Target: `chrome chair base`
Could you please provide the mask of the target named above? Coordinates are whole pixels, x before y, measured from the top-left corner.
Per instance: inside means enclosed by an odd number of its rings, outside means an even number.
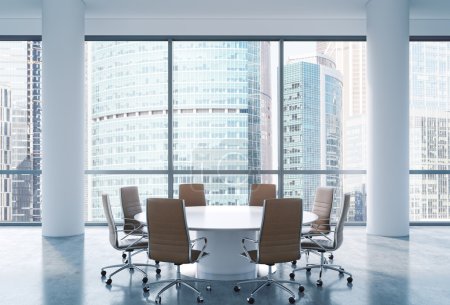
[[[295,273],[296,271],[305,270],[308,272],[312,270],[311,269],[315,268],[319,268],[320,270],[319,274],[319,278],[316,282],[317,286],[321,286],[323,285],[322,276],[323,270],[325,269],[333,270],[339,272],[339,274],[344,274],[348,275],[347,281],[349,284],[353,282],[352,274],[346,271],[342,267],[342,266],[334,264],[329,264],[325,257],[324,256],[325,251],[320,251],[320,264],[311,264],[307,263],[305,267],[302,267],[293,269],[289,276],[290,276],[291,280],[295,278]],[[312,253],[316,253],[314,252],[312,251]]]
[[[124,253],[127,252],[129,253],[123,257],[124,261],[124,263],[120,264],[107,266],[102,268],[101,270],[101,274],[103,277],[106,276],[106,269],[113,268],[118,268],[113,272],[109,275],[108,279],[106,282],[107,285],[111,285],[112,281],[112,276],[126,269],[135,270],[137,270],[143,274],[144,276],[142,280],[145,284],[148,280],[147,273],[142,269],[139,267],[151,267],[156,268],[156,272],[158,275],[161,271],[159,268],[159,264],[144,264],[140,263],[134,264],[132,261],[132,257],[136,254],[141,252],[144,250],[140,250],[135,253],[132,252],[134,251],[124,251]]]
[[[184,286],[188,288],[194,292],[197,296],[197,303],[201,303],[204,301],[203,297],[198,289],[189,284],[189,282],[204,282],[209,284],[205,287],[207,291],[211,291],[211,286],[208,281],[200,279],[181,279],[180,265],[176,265],[177,267],[177,274],[176,279],[158,281],[147,283],[143,289],[144,293],[149,293],[150,289],[150,285],[154,284],[158,284],[169,283],[160,289],[155,298],[155,303],[161,303],[161,294],[168,289],[173,286],[177,288]]]
[[[281,280],[277,280],[273,279],[272,274],[272,266],[269,266],[269,270],[268,275],[264,278],[260,278],[249,280],[242,281],[238,282],[234,288],[235,293],[241,290],[240,285],[250,283],[261,283],[257,288],[253,290],[247,299],[248,304],[253,304],[255,300],[254,295],[260,291],[263,287],[269,286],[273,284],[278,287],[284,290],[290,294],[289,301],[292,304],[296,302],[295,294],[288,288],[281,283],[291,284],[295,284],[299,285],[298,291],[303,293],[304,288],[299,282],[293,281]]]

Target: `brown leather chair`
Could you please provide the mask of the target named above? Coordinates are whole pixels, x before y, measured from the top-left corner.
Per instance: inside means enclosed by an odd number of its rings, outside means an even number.
[[[206,206],[206,201],[204,189],[204,185],[202,184],[180,184],[179,187],[179,199],[180,199],[184,200],[185,204],[186,207],[195,206]]]
[[[203,298],[199,290],[198,290],[187,282],[205,282],[204,280],[194,279],[185,280],[181,278],[180,269],[180,265],[185,264],[198,262],[203,257],[209,254],[205,252],[207,241],[205,237],[198,238],[194,240],[190,240],[189,233],[186,222],[185,207],[183,200],[179,199],[169,199],[149,198],[147,201],[147,225],[148,229],[151,233],[148,248],[148,252],[149,258],[158,261],[175,263],[177,270],[177,279],[158,281],[147,284],[144,288],[144,293],[149,293],[149,284],[154,284],[169,283],[158,292],[155,298],[155,303],[161,303],[161,294],[166,290],[172,286],[180,287],[184,285],[196,293],[198,302],[203,302]],[[202,248],[199,250],[194,249],[195,245],[200,241],[204,242]],[[210,290],[210,285],[208,285],[206,290]]]
[[[140,236],[126,234],[121,238],[119,240],[119,232],[124,232],[124,230],[118,229],[115,223],[110,203],[109,196],[103,193],[102,198],[103,208],[107,220],[109,232],[109,240],[112,247],[117,250],[123,251],[128,253],[128,259],[121,264],[102,267],[101,272],[102,277],[106,277],[106,269],[113,268],[119,268],[110,274],[106,284],[111,286],[112,280],[112,276],[121,271],[126,269],[137,270],[144,275],[142,282],[146,283],[148,280],[147,273],[138,266],[152,267],[157,268],[158,275],[161,272],[157,265],[145,264],[134,264],[132,261],[132,252],[136,250],[146,250],[148,247],[148,239],[144,236]]]
[[[130,234],[134,234],[141,235],[146,233],[145,225],[134,219],[135,215],[143,211],[141,205],[138,191],[138,187],[134,186],[129,186],[120,188],[121,199],[121,203],[124,219],[124,229],[126,233]]]
[[[308,272],[310,272],[312,268],[320,268],[319,279],[316,283],[318,286],[322,286],[323,283],[321,278],[323,269],[329,269],[337,271],[341,274],[345,274],[349,275],[346,281],[350,284],[353,280],[351,273],[347,272],[339,265],[329,264],[325,262],[324,253],[337,250],[342,245],[343,241],[343,231],[345,222],[347,217],[348,211],[350,204],[350,194],[344,194],[344,200],[340,215],[335,228],[332,232],[334,236],[333,240],[323,239],[307,239],[301,242],[301,247],[306,250],[315,251],[319,252],[321,256],[320,264],[307,264],[305,267],[294,269],[290,275],[292,280],[295,276],[294,272],[301,270],[305,270]]]
[[[312,210],[312,212],[318,216],[318,218],[316,221],[312,222],[310,228],[306,232],[302,232],[302,238],[306,238],[308,239],[316,237],[320,237],[332,240],[327,236],[330,232],[330,225],[332,206],[334,198],[334,188],[330,187],[318,187],[316,191],[314,203]],[[308,260],[310,251],[303,249]],[[334,259],[334,255],[330,252],[329,259]],[[292,264],[296,266],[296,261],[293,261]]]
[[[276,198],[276,186],[273,184],[251,184],[251,189],[249,201],[249,206],[263,206],[264,204],[264,200],[268,199],[272,199]]]
[[[247,300],[251,305],[255,301],[253,296],[263,288],[272,284],[281,288],[290,294],[289,301],[291,304],[296,302],[295,293],[280,283],[298,284],[300,293],[304,291],[304,287],[300,283],[293,281],[276,280],[272,278],[272,266],[277,263],[289,262],[300,258],[300,236],[302,220],[302,199],[288,198],[286,199],[266,199],[264,206],[263,220],[261,225],[259,242],[245,237],[242,241],[244,252],[241,254],[253,263],[260,264],[265,264],[269,266],[269,271],[266,279],[257,279],[239,282],[234,288],[236,292],[240,290],[240,284],[257,282],[261,284],[250,294]],[[247,242],[255,243],[257,250],[247,250]]]
[[[330,219],[333,201],[334,195],[334,188],[330,187],[318,187],[316,191],[315,199],[313,207],[312,212],[318,216],[318,219],[312,223],[309,232],[306,233],[309,235],[315,234],[320,235],[325,235],[330,233]]]

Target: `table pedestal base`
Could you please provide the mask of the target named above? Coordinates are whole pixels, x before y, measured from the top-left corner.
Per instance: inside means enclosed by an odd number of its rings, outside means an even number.
[[[194,235],[207,238],[207,246],[206,251],[209,255],[200,260],[197,264],[196,272],[192,272],[192,268],[182,268],[182,273],[191,276],[195,276],[202,279],[221,280],[234,280],[251,279],[257,276],[257,265],[249,262],[247,259],[240,255],[243,251],[241,241],[243,237],[257,239],[257,230],[210,230],[200,231],[190,232],[191,239],[195,239]],[[249,250],[256,249],[249,244]]]

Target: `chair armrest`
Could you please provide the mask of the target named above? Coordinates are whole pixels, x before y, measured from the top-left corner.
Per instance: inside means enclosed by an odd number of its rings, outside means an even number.
[[[313,239],[315,238],[308,237],[304,237],[307,239],[311,242],[313,243],[319,248],[325,251],[327,251],[327,249],[326,249],[315,240]]]
[[[315,237],[322,237],[330,241],[332,241],[332,240],[328,235],[334,231],[331,230],[326,233],[326,234],[322,232],[312,233],[307,233],[301,234],[301,238],[311,239]]]
[[[242,243],[242,247],[244,251],[245,257],[251,261],[252,261],[251,257],[248,252],[248,250],[246,246],[246,242],[252,242],[254,244],[259,244],[259,241],[257,240],[252,239],[244,237],[241,242]],[[259,249],[257,252],[257,261],[259,261]]]
[[[311,223],[311,227],[318,228],[323,227],[321,226],[327,227],[331,227],[331,219],[329,218],[321,218],[323,219],[318,219],[315,221],[328,221],[328,223],[322,224],[318,224],[314,222]]]
[[[132,247],[143,239],[145,238],[145,236],[141,236],[133,242],[124,249],[123,251],[125,251]]]
[[[140,223],[137,225],[134,223],[128,223],[127,226],[132,226],[131,232],[126,233],[124,237],[121,238],[121,240],[126,238],[131,235],[139,235],[143,237],[144,237],[148,234],[144,234],[146,233],[140,230],[146,226],[147,225]],[[135,221],[133,222],[138,222],[137,220],[128,218],[124,218],[124,220]],[[124,228],[122,231],[126,231],[125,230],[125,222],[123,226]],[[137,233],[139,234],[136,234]]]
[[[203,256],[205,248],[206,248],[207,244],[207,238],[205,237],[201,237],[190,241],[190,250],[192,250],[196,243],[200,241],[203,241],[203,245],[200,251],[200,253],[197,259],[198,260]],[[189,259],[191,262],[191,251],[189,251]]]

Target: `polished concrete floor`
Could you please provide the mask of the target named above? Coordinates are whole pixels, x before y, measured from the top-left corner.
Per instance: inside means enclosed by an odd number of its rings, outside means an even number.
[[[106,286],[100,275],[100,267],[107,265],[120,263],[120,254],[109,246],[107,227],[87,227],[85,235],[67,238],[41,238],[41,227],[0,227],[1,254],[0,273],[0,304],[86,305],[107,304],[154,304],[155,289],[148,296],[142,292],[141,274],[125,271],[115,276],[111,287]],[[305,292],[301,294],[296,293],[298,297],[297,304],[393,304],[397,305],[408,304],[450,304],[450,265],[449,261],[450,239],[450,227],[411,227],[409,238],[390,238],[365,235],[365,227],[346,227],[344,245],[335,254],[334,263],[343,265],[345,269],[353,273],[354,281],[352,285],[347,285],[346,277],[340,277],[336,272],[328,271],[323,275],[324,285],[320,288],[314,285],[319,273],[313,270],[310,274],[299,272],[296,277],[305,287]],[[207,292],[203,284],[197,285],[203,292],[205,304],[246,304],[246,296],[255,285],[247,285],[238,293],[233,291],[234,282],[212,282],[212,292]],[[162,296],[162,304],[197,304],[195,296],[185,288],[178,289],[172,288]],[[288,295],[281,290],[267,287],[257,295],[255,304],[288,304]],[[279,265],[275,277],[287,279],[291,268],[289,264]],[[163,264],[161,280],[175,275],[175,270],[170,264]],[[156,280],[155,272],[148,268],[150,281]],[[145,261],[145,254],[138,254],[136,260]],[[303,258],[299,264],[305,263]]]

